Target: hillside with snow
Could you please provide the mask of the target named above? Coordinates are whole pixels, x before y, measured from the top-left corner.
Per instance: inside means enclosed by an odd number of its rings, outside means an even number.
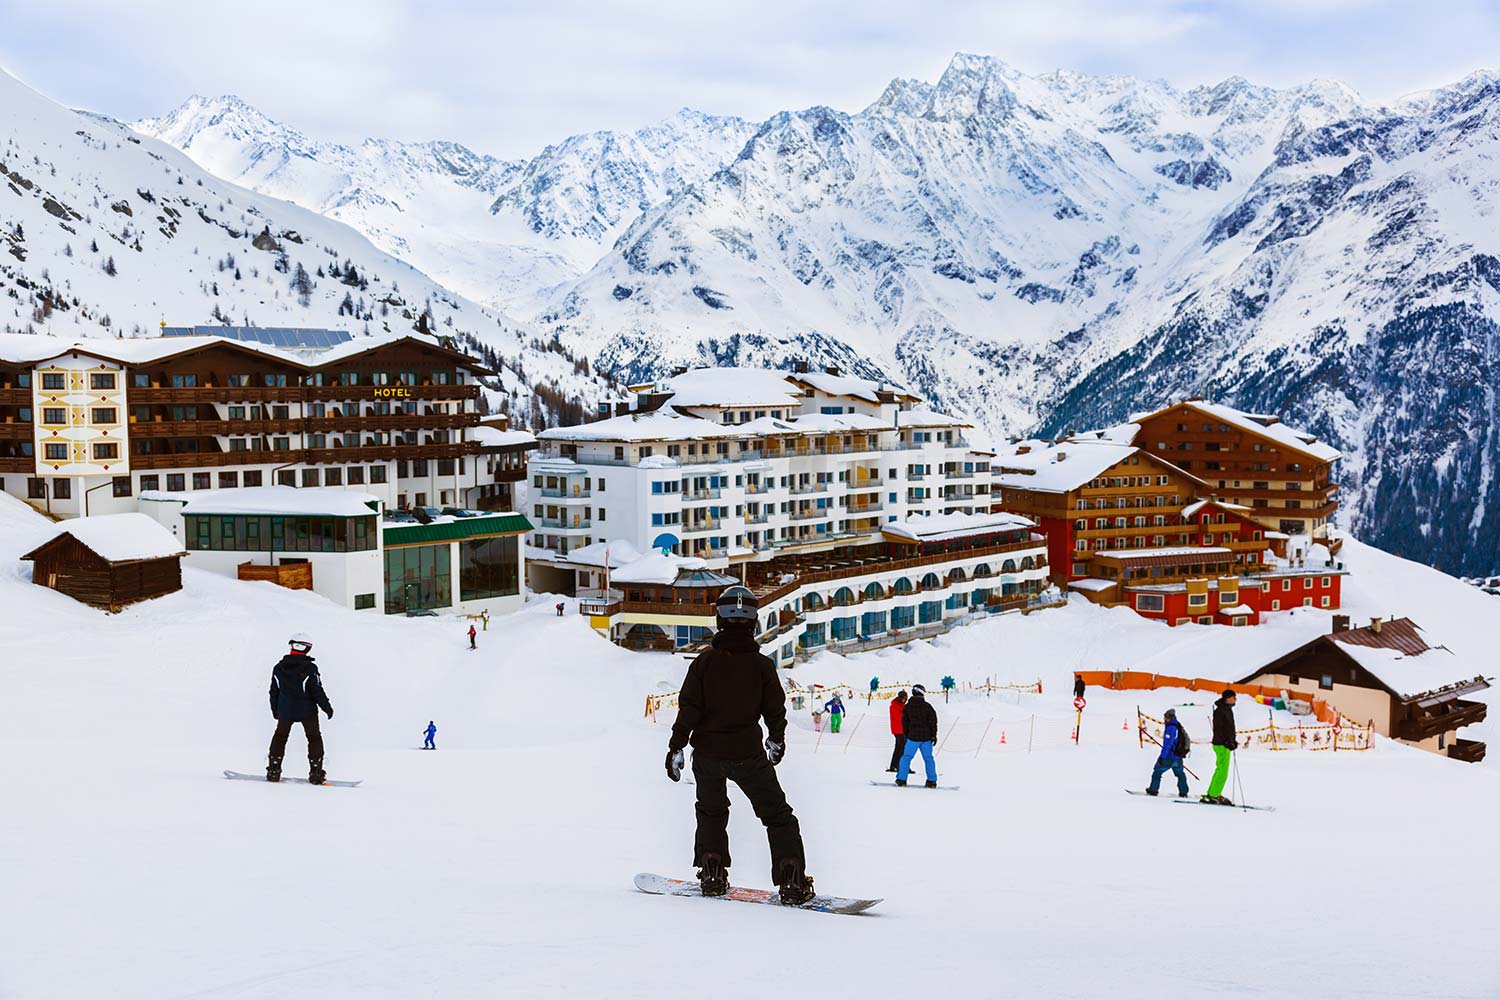
[[[1185,673],[1238,669],[1328,628],[1327,613],[1295,611],[1254,629],[1163,625],[1079,602],[1057,611],[988,620],[900,650],[842,658],[827,654],[787,674],[803,684],[889,682],[1043,682],[1044,694],[934,696],[943,729],[988,730],[982,753],[955,738],[936,755],[948,792],[870,786],[886,777],[885,706],[852,704],[843,742],[813,733],[807,711],[793,712],[781,778],[803,827],[810,871],[822,891],[884,898],[867,916],[850,917],[643,895],[630,886],[636,871],[691,877],[693,786],[669,782],[661,769],[670,716],[641,719],[644,696],[677,687],[684,661],[669,655],[627,653],[594,634],[573,607],[559,619],[548,596],[492,622],[469,653],[462,619],[385,617],[343,610],[313,594],[184,570],[183,591],[109,615],[32,584],[19,556],[55,530],[39,514],[0,494],[0,738],[1,855],[37,862],[10,866],[0,918],[0,996],[45,1000],[79,997],[535,996],[702,997],[702,977],[672,956],[717,955],[714,996],[910,995],[941,988],[977,996],[1160,997],[1165,976],[1178,996],[1255,992],[1278,997],[1481,997],[1500,991],[1500,968],[1484,934],[1500,920],[1500,872],[1490,860],[1500,801],[1495,760],[1471,766],[1386,741],[1361,753],[1241,752],[1242,799],[1278,810],[1247,813],[1123,795],[1146,782],[1154,756],[1128,731],[1138,703],[1150,714],[1176,704],[1198,743],[1187,764],[1206,777],[1206,698],[1186,691],[1090,692],[1081,745],[1070,745],[1072,670],[1117,667]],[[364,779],[355,790],[223,781],[222,769],[259,770],[272,729],[266,681],[292,630],[309,633],[336,714],[323,724],[331,776]],[[1463,657],[1485,657],[1500,639],[1489,596],[1450,578],[1351,542],[1347,611],[1410,615]],[[735,884],[767,883],[765,836],[738,793],[731,793]],[[1236,711],[1241,728],[1265,724],[1265,708],[1247,702]],[[1420,872],[1420,908],[1391,885]],[[416,751],[429,719],[437,723],[437,752]],[[287,774],[300,774],[301,733],[288,745]]]
[[[433,333],[454,337],[492,361],[499,373],[489,384],[490,406],[510,408],[525,422],[545,423],[558,417],[558,403],[594,398],[605,389],[581,360],[548,343],[534,328],[456,294],[408,264],[374,248],[365,237],[340,222],[218,179],[163,142],[143,137],[118,122],[62,108],[0,71],[0,330],[70,338],[151,335],[159,325],[331,326],[361,335],[414,329],[424,314]]]
[[[464,151],[462,167],[373,140],[352,151],[310,141],[229,99],[197,100],[139,126],[174,143],[214,171],[347,220],[381,244],[482,299],[511,305],[596,368],[633,382],[696,362],[787,366],[800,358],[898,380],[973,418],[989,437],[1102,425],[1183,395],[1202,394],[1306,426],[1343,450],[1345,524],[1383,547],[1466,574],[1500,571],[1500,431],[1491,406],[1500,280],[1495,226],[1500,78],[1487,72],[1383,106],[1327,80],[1276,90],[1237,78],[1182,90],[1158,81],[1063,72],[1029,76],[991,57],[958,55],[936,82],[896,79],[871,105],[854,113],[822,107],[783,112],[757,124],[686,113],[648,130],[569,137],[526,162],[504,163]]]

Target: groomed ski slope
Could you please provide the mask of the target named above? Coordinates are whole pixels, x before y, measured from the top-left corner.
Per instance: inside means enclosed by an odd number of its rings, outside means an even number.
[[[1250,799],[1276,805],[1276,814],[1182,807],[1121,792],[1145,785],[1153,755],[1119,739],[1088,741],[1133,714],[1138,695],[1091,692],[1083,747],[1001,755],[939,755],[944,780],[964,787],[945,795],[877,790],[888,754],[855,746],[844,754],[795,742],[779,771],[804,827],[811,872],[824,892],[885,898],[868,916],[848,917],[638,894],[630,882],[637,871],[690,877],[693,788],[664,777],[665,726],[640,719],[645,694],[680,680],[680,661],[624,653],[591,635],[577,614],[556,618],[547,599],[491,624],[472,654],[457,622],[354,616],[313,596],[186,571],[184,591],[108,617],[29,583],[29,566],[14,561],[49,530],[36,515],[0,496],[0,856],[5,862],[0,924],[0,998],[563,997],[1153,997],[1243,993],[1271,997],[1493,997],[1500,989],[1493,930],[1500,925],[1500,876],[1492,840],[1500,815],[1498,773],[1381,742],[1371,753],[1247,753],[1241,777]],[[1043,680],[1047,693],[1012,709],[1066,715],[1073,667],[1191,661],[1208,676],[1237,643],[1327,627],[1315,613],[1254,630],[1166,629],[1122,613],[1076,606],[1044,615],[983,623],[907,652],[819,660],[796,669],[801,682],[891,680]],[[292,629],[310,632],[336,714],[325,726],[331,776],[365,779],[357,790],[225,781],[221,770],[261,768],[271,727],[266,691],[269,670]],[[1354,544],[1349,606],[1354,615],[1408,613],[1456,650],[1483,658],[1500,637],[1492,598],[1421,568]],[[743,799],[734,799],[734,882],[767,884],[765,842]],[[437,721],[439,753],[417,753],[428,718]],[[943,705],[938,714],[986,711],[978,699]],[[1176,697],[1155,691],[1141,702],[1156,713]],[[301,765],[301,735],[293,735],[287,766]],[[1189,761],[1205,778],[1209,755],[1203,746]]]

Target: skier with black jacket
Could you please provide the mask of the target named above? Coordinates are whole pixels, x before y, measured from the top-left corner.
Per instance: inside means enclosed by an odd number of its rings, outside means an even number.
[[[934,744],[938,733],[938,722],[935,710],[925,699],[925,686],[918,684],[913,686],[911,695],[902,712],[902,726],[906,741],[899,764],[895,783],[900,786],[906,785],[914,756],[920,751],[923,758],[926,774],[926,788],[937,788],[937,774],[933,753]]]
[[[289,651],[274,667],[269,690],[270,709],[277,723],[269,751],[267,781],[280,782],[285,747],[293,724],[302,723],[307,743],[309,762],[309,783],[321,785],[327,778],[323,767],[324,749],[317,712],[320,707],[331,720],[333,709],[321,682],[316,663],[309,654],[312,647],[311,639],[303,632],[290,636]]]
[[[726,781],[733,781],[749,800],[756,815],[766,827],[772,862],[772,876],[784,903],[796,905],[814,898],[813,880],[807,876],[800,828],[773,769],[784,757],[787,719],[784,695],[772,661],[761,653],[753,633],[758,619],[758,601],[748,588],[733,585],[721,593],[716,606],[717,630],[710,647],[694,659],[683,682],[666,760],[668,778],[678,782],[684,767],[684,746],[694,747],[692,767],[696,783],[696,830],[693,859],[704,896],[725,895],[729,884],[727,870],[731,862],[728,839],[729,801]],[[767,728],[763,740],[761,719]]]
[[[1237,735],[1233,710],[1236,698],[1235,692],[1231,689],[1226,689],[1221,697],[1214,703],[1212,717],[1212,747],[1215,757],[1215,768],[1206,793],[1200,801],[1223,805],[1233,805],[1232,801],[1222,793],[1229,776],[1232,753],[1237,747]]]

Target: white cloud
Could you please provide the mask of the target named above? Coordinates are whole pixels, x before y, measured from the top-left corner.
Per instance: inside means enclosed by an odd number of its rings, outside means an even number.
[[[1458,0],[1422,9],[1394,0],[1057,0],[1045,3],[954,0],[811,3],[806,0],[763,0],[758,4],[658,0],[648,3],[518,0],[509,3],[304,0],[190,4],[155,0],[119,4],[86,0],[0,0],[0,62],[52,97],[125,118],[163,113],[191,93],[237,93],[272,116],[319,138],[451,138],[496,155],[525,156],[575,131],[643,125],[683,106],[756,118],[817,103],[854,111],[874,99],[893,76],[935,79],[956,50],[989,53],[1032,73],[1061,68],[1165,78],[1186,87],[1236,74],[1280,86],[1322,77],[1341,79],[1377,99],[1458,79],[1500,52],[1500,24],[1484,0]]]

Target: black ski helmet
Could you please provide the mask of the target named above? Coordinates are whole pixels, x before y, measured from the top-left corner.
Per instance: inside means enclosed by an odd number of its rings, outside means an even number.
[[[735,585],[725,589],[719,596],[716,606],[717,619],[721,624],[731,622],[746,622],[754,625],[758,620],[759,605],[754,593],[743,585]]]

